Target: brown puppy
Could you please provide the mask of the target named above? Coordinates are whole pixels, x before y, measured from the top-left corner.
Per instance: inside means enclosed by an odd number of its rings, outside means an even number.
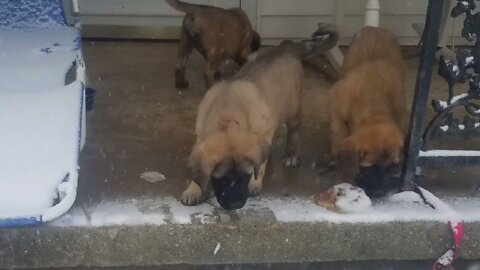
[[[227,10],[211,6],[191,4],[176,0],[165,0],[169,5],[178,10],[187,13],[184,18],[182,28],[178,53],[178,59],[175,74],[175,83],[177,88],[188,88],[188,82],[185,78],[185,68],[189,57],[194,47],[203,55],[207,62],[204,72],[204,77],[208,89],[215,81],[219,77],[218,68],[222,61],[228,59],[233,59],[240,65],[244,64],[248,56],[254,51],[258,50],[260,46],[260,36],[254,31],[248,18],[244,11],[238,8],[227,9]]]
[[[303,73],[301,58],[322,53],[332,48],[338,40],[338,35],[331,25],[321,24],[319,29],[311,39],[300,43],[286,42],[259,55],[253,60],[244,65],[240,71],[230,79],[215,84],[207,93],[200,105],[196,123],[196,131],[197,139],[190,156],[189,169],[193,180],[180,199],[185,205],[195,205],[206,199],[212,187],[218,202],[226,209],[237,209],[243,207],[249,194],[255,194],[260,191],[273,137],[278,127],[285,123],[287,127],[287,147],[284,162],[286,166],[295,166],[299,164],[297,154],[300,119],[300,91],[302,87]]]
[[[359,172],[360,167],[369,167],[373,165],[384,167],[399,163],[402,157],[404,142],[404,135],[402,131],[405,108],[405,86],[404,63],[402,59],[400,47],[393,35],[385,29],[373,27],[364,27],[355,37],[346,53],[341,71],[341,77],[331,90],[331,125],[332,153],[336,159],[338,168],[351,178]]]

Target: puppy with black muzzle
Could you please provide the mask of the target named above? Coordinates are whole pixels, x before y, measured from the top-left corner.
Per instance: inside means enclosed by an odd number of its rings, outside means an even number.
[[[286,166],[297,166],[299,162],[297,154],[299,142],[300,110],[300,93],[302,88],[303,72],[301,59],[307,57],[324,53],[333,47],[338,40],[337,31],[329,24],[320,24],[319,29],[311,38],[300,43],[286,42],[263,53],[244,65],[232,78],[215,84],[207,93],[200,105],[195,128],[197,139],[189,159],[189,168],[192,182],[182,195],[181,200],[185,205],[195,205],[207,199],[212,188],[220,205],[226,209],[237,209],[243,207],[249,195],[255,195],[261,190],[267,162],[274,133],[284,123],[287,127],[287,147],[284,162]]]
[[[376,27],[364,27],[354,38],[345,55],[341,71],[341,78],[332,88],[330,93],[332,153],[336,160],[337,168],[351,178],[356,178],[361,187],[369,194],[377,196],[385,194],[384,182],[390,177],[387,173],[393,167],[398,166],[402,159],[405,135],[403,131],[406,108],[405,75],[405,65],[402,58],[400,46],[394,35],[385,29]],[[367,180],[369,176],[373,181]]]

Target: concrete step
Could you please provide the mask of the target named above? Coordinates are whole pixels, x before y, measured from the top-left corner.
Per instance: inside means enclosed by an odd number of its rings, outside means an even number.
[[[187,264],[200,264],[293,263],[342,261],[389,260],[433,260],[446,251],[453,242],[448,224],[437,222],[395,222],[371,224],[367,223],[352,223],[334,224],[326,222],[279,222],[260,219],[220,222],[209,224],[196,224],[180,225],[176,224],[131,226],[86,227],[62,227],[49,225],[40,227],[5,229],[0,230],[0,268],[57,267],[96,266],[100,267]],[[465,223],[466,236],[462,244],[461,257],[465,259],[480,260],[480,222]]]
[[[345,261],[341,262],[292,263],[275,263],[253,264],[229,264],[207,265],[188,265],[184,264],[178,265],[148,266],[107,267],[85,267],[83,266],[65,269],[72,270],[293,270],[316,270],[320,269],[325,270],[370,270],[374,269],[379,270],[423,270],[432,268],[432,261],[362,261],[348,262]],[[477,270],[480,269],[480,262],[469,260],[457,260],[454,265],[455,269]],[[41,268],[44,269],[57,269],[55,268]]]

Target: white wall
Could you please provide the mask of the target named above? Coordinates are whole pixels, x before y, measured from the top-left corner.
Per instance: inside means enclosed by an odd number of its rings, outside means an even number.
[[[104,25],[127,26],[179,26],[182,18],[184,14],[177,11],[172,8],[163,0],[78,0],[81,19],[82,23],[88,25]],[[225,8],[239,5],[240,0],[190,0],[189,2],[200,4],[213,5]]]
[[[266,43],[270,43],[274,44],[285,38],[303,38],[310,35],[315,29],[317,22],[323,22],[336,23],[342,25],[341,30],[341,44],[348,44],[351,38],[364,24],[364,16],[366,0],[344,0],[344,16],[340,22],[335,22],[336,0],[298,0],[294,1],[286,0],[245,0],[255,2],[257,7],[255,19],[255,25]],[[380,21],[380,25],[394,32],[402,44],[407,45],[414,45],[418,43],[419,37],[412,27],[413,23],[424,24],[428,0],[381,0]],[[457,19],[454,35],[459,37],[462,25],[461,19]],[[450,34],[451,25],[447,27]]]
[[[318,22],[328,22],[342,25],[341,32],[341,44],[348,44],[351,36],[363,26],[366,0],[344,0],[344,16],[339,20],[335,20],[335,14],[338,2],[334,0],[190,0],[190,2],[220,6],[224,8],[241,6],[248,14],[252,22],[262,37],[264,44],[275,44],[284,39],[300,39],[308,36],[315,31]],[[116,35],[115,33],[122,32],[121,37],[166,38],[173,38],[177,37],[183,14],[173,9],[162,0],[78,0],[80,8],[81,22],[89,29],[101,29],[92,36],[103,36]],[[413,23],[424,24],[427,0],[380,0],[381,8],[380,25],[389,29],[394,32],[403,45],[413,45],[418,43],[419,37],[412,27]],[[459,36],[463,20],[457,19],[454,35]],[[450,34],[451,25],[446,26]]]

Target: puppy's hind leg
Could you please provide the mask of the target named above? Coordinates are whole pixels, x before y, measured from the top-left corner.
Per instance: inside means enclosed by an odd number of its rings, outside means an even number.
[[[207,196],[203,194],[201,187],[196,183],[192,180],[190,184],[188,187],[182,194],[180,200],[184,205],[189,206],[193,206],[198,204],[201,203],[206,200]]]
[[[186,31],[182,27],[182,31],[179,44],[177,62],[175,72],[175,86],[181,89],[188,88],[189,84],[185,77],[185,71],[187,62],[190,55],[193,50],[193,45],[190,40]]]
[[[218,70],[221,60],[221,56],[215,53],[215,50],[212,50],[208,55],[207,59],[207,63],[204,72],[204,77],[207,89],[208,88],[210,88],[216,81],[220,79],[220,74]]]
[[[249,188],[249,194],[250,196],[254,196],[258,194],[261,190],[263,186],[263,180],[265,173],[267,161],[266,161],[260,166],[259,171],[256,179],[254,175],[251,176],[251,177],[248,188]]]
[[[298,155],[300,144],[300,137],[299,133],[300,127],[300,113],[296,113],[298,114],[286,123],[287,127],[287,133],[286,154],[283,160],[285,166],[290,167],[296,167],[300,165],[300,161]]]

